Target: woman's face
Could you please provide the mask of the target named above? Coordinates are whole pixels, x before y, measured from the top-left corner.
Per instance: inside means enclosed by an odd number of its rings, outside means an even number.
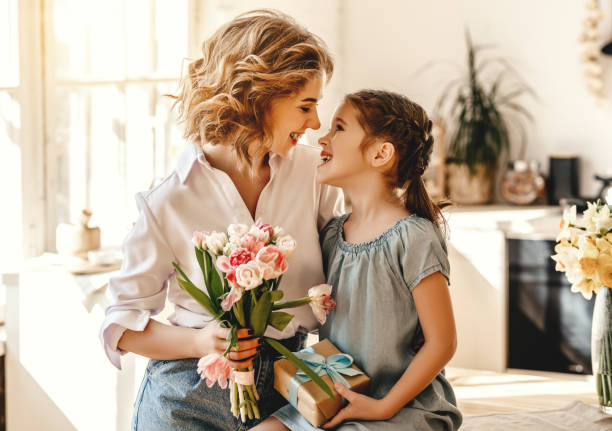
[[[271,127],[271,133],[272,143],[270,151],[285,158],[289,152],[297,143],[300,138],[308,128],[316,130],[320,127],[320,123],[317,110],[317,103],[322,97],[323,77],[318,77],[309,80],[302,90],[292,96],[280,98],[272,102],[270,110],[268,114],[267,120]]]
[[[369,167],[360,148],[361,143],[366,135],[357,118],[358,112],[353,106],[347,103],[342,103],[333,114],[331,128],[329,132],[318,141],[322,148],[321,157],[321,163],[317,168],[317,182],[344,188],[360,175],[367,171]]]

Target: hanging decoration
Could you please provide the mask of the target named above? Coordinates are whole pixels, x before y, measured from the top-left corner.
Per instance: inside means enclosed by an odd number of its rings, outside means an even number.
[[[604,11],[600,8],[598,0],[587,0],[586,5],[587,13],[584,21],[583,30],[580,36],[580,41],[582,44],[582,49],[580,58],[583,63],[583,71],[585,76],[587,88],[596,98],[599,103],[604,103],[603,86],[603,68],[600,62],[601,49],[600,44],[601,34],[598,28],[599,23],[604,19]]]

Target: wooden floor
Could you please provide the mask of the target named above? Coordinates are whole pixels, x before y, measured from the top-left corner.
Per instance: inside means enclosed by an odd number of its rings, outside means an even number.
[[[588,404],[597,405],[597,398],[593,376],[588,376],[527,370],[510,369],[505,373],[501,373],[448,367],[446,371],[446,376],[453,386],[460,410],[466,416],[534,410],[548,410],[560,408],[575,400],[580,400]]]

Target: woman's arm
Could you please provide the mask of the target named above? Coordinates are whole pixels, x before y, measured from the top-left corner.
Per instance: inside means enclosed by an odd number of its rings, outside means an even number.
[[[229,329],[220,327],[216,321],[212,322],[202,329],[197,329],[167,325],[151,319],[143,331],[135,331],[126,329],[119,341],[118,346],[122,350],[132,352],[147,357],[162,360],[169,360],[187,358],[199,358],[211,353],[223,354],[227,346],[226,339]],[[241,339],[238,343],[238,350],[234,349],[227,355],[233,368],[244,368],[251,364],[259,346],[259,338],[250,338],[248,330],[242,329],[237,332]]]
[[[350,403],[331,420],[322,427],[326,429],[332,428],[346,420],[353,419],[376,420],[385,420],[390,418],[428,386],[431,382],[444,367],[452,357],[456,349],[456,332],[450,296],[445,278],[439,271],[425,278],[414,288],[412,292],[425,340],[424,344],[401,377],[384,398],[378,400],[352,391],[338,382],[335,386],[337,391]]]

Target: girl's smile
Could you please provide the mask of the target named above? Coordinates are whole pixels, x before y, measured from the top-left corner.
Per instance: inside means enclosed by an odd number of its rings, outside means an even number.
[[[334,114],[330,130],[326,135],[319,139],[319,144],[322,148],[321,154],[321,162],[317,167],[317,181],[339,187],[347,186],[348,182],[366,172],[368,166],[361,150],[360,146],[365,137],[365,132],[357,120],[358,111],[349,103],[344,103],[339,106]]]

